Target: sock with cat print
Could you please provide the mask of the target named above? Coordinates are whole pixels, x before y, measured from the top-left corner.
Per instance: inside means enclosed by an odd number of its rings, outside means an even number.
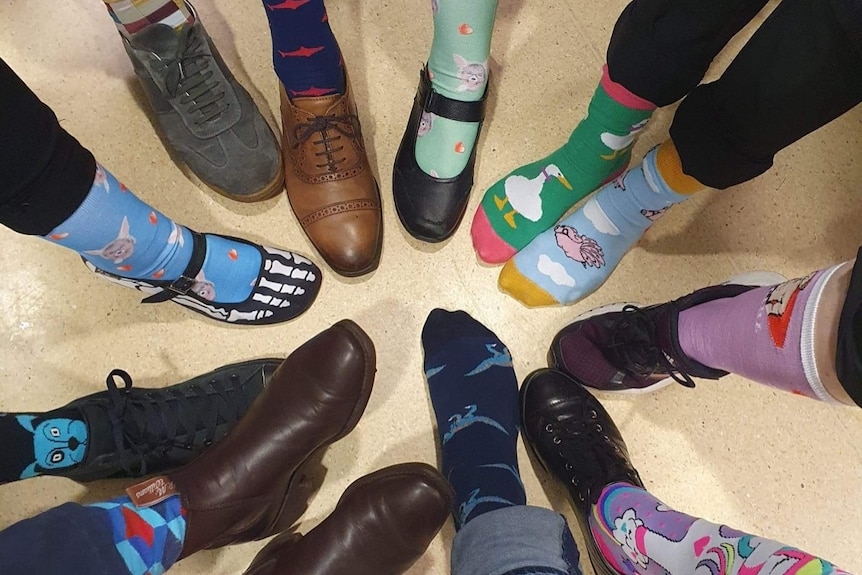
[[[598,551],[615,573],[622,575],[687,575],[700,572],[730,575],[775,573],[809,573],[836,575],[848,574],[824,560],[782,543],[742,532],[724,525],[720,525],[673,510],[642,488],[623,483],[614,483],[603,489],[589,516],[590,533]]]
[[[599,84],[589,104],[587,115],[578,125],[563,146],[545,158],[517,168],[487,190],[473,220],[471,234],[474,248],[482,261],[497,265],[508,260],[540,234],[552,226],[572,206],[604,183],[621,174],[629,163],[632,148],[638,135],[652,116],[655,106],[611,80],[606,66]]]
[[[73,214],[45,237],[53,243],[74,250],[99,269],[128,278],[150,280],[173,280],[179,278],[191,259],[193,248],[193,239],[189,229],[179,225],[138,198],[102,166],[98,165],[92,187],[83,202]],[[207,249],[202,270],[196,278],[192,291],[206,300],[225,303],[238,303],[247,299],[260,272],[261,254],[252,246],[215,235],[206,235]]]
[[[273,62],[275,71],[289,97],[313,97],[344,93],[346,80],[339,46],[329,24],[324,0],[264,0],[264,5],[270,28],[273,48]]]
[[[433,90],[451,99],[468,102],[481,100],[485,92],[488,78],[488,60],[495,16],[498,0],[476,0],[466,3],[461,0],[431,0],[434,25],[434,37],[427,65]],[[429,114],[423,114],[415,147],[416,162],[425,173],[438,178],[452,178],[461,174],[470,158],[478,136],[479,123],[461,122]]]
[[[73,468],[85,460],[89,439],[89,429],[83,414],[77,409],[69,408],[43,413],[8,413],[0,415],[0,436],[3,440],[0,444],[0,484],[42,475],[56,475]]]
[[[425,354],[424,367],[441,443],[442,459],[441,470],[454,489],[453,515],[457,529],[481,514],[505,507],[526,504],[526,495],[520,478],[516,451],[519,418],[517,381],[509,351],[494,333],[463,311],[450,312],[435,308],[429,315],[422,330],[422,342]]]
[[[528,306],[542,306],[573,303],[591,294],[608,278],[623,257],[648,229],[671,205],[684,201],[692,193],[704,189],[703,185],[683,173],[674,144],[670,140],[646,154],[642,164],[601,189],[573,214],[538,236],[503,267],[499,279],[500,288]]]

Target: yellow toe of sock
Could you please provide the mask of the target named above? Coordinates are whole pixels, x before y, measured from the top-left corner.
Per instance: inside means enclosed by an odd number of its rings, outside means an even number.
[[[501,290],[518,300],[528,307],[537,307],[559,305],[556,299],[543,289],[522,274],[515,265],[513,260],[509,260],[503,267],[499,277],[498,283]]]

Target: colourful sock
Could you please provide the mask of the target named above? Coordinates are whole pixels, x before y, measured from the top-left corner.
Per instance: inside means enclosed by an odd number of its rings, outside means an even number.
[[[504,507],[526,504],[526,495],[520,478],[516,450],[519,417],[517,381],[509,352],[496,335],[463,311],[449,312],[436,308],[429,314],[422,332],[422,340],[425,353],[425,371],[442,447],[442,471],[455,491],[453,510],[456,528],[460,529],[469,521],[487,512]]]
[[[434,37],[428,62],[428,69],[434,91],[452,99],[462,101],[477,101],[483,98],[488,79],[488,60],[495,16],[498,0],[474,0],[468,3],[458,0],[431,0],[434,23]],[[478,135],[479,123],[459,122],[427,113],[420,124],[415,150],[416,161],[424,172],[437,178],[450,178],[458,176],[464,169],[470,157]]]
[[[313,97],[344,93],[346,80],[339,46],[331,29],[323,0],[263,0],[271,31],[273,50],[273,61],[275,72],[290,97]]]
[[[128,496],[86,506],[86,507],[104,509],[106,521],[110,521],[115,547],[127,566],[130,575],[161,575],[176,562],[182,550],[186,529],[185,513],[179,495],[173,495],[149,507],[137,507]]]
[[[643,489],[622,482],[605,487],[589,518],[592,535],[602,555],[620,575],[688,575],[701,572],[725,575],[766,575],[778,572],[815,575],[848,575],[826,561],[782,543],[741,532],[724,525],[720,525],[672,510]]]
[[[81,206],[66,220],[44,238],[75,251],[98,268],[125,277],[139,279],[172,280],[179,278],[191,259],[193,244],[191,233],[139,199],[102,166],[97,165],[93,186]],[[241,302],[247,299],[260,272],[261,258],[259,252],[251,246],[214,235],[207,235],[207,250],[203,267],[192,289],[199,296],[210,301],[229,303]]]
[[[0,484],[50,473],[55,470],[72,468],[83,461],[86,454],[89,432],[88,427],[80,411],[76,409],[60,409],[45,413],[7,413],[0,415],[0,436],[3,440],[0,444]]]
[[[138,32],[150,24],[164,24],[177,29],[186,24],[194,22],[194,17],[186,3],[182,0],[104,0],[106,6],[120,33],[127,37]]]
[[[661,217],[670,206],[689,197],[673,190],[660,172],[657,159],[665,148],[660,147],[648,152],[642,165],[630,170],[623,176],[605,186],[574,213],[540,235],[503,267],[499,280],[500,288],[528,306],[540,306],[572,303],[591,294],[608,278],[619,262],[655,220]]]
[[[653,113],[655,106],[636,96],[611,80],[605,66],[600,83],[589,105],[588,114],[575,129],[564,146],[545,158],[518,168],[490,188],[486,193],[473,221],[471,233],[474,247],[481,259],[488,263],[503,263],[551,226],[573,205],[602,184],[622,173],[628,165],[633,144]]]
[[[815,333],[815,320],[820,296],[826,284],[839,265],[773,286],[757,288],[734,297],[714,300],[690,308],[680,313],[678,327],[680,346],[686,355],[708,366],[730,372],[784,391],[830,402],[836,402],[824,386],[816,369],[814,353]]]

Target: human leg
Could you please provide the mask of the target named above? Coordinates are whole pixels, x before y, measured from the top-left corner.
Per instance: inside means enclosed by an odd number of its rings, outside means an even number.
[[[585,118],[574,131],[565,145],[546,158],[517,169],[488,190],[474,219],[472,233],[474,245],[481,259],[489,263],[503,263],[558,220],[571,206],[601,185],[625,171],[636,136],[647,122],[656,106],[666,106],[683,97],[699,83],[718,51],[766,4],[765,0],[726,0],[706,4],[692,0],[636,0],[626,7],[617,22],[609,46],[606,66]]]
[[[627,306],[577,320],[559,332],[550,349],[549,364],[566,372],[583,384],[603,391],[634,392],[654,390],[674,380],[693,387],[692,377],[717,379],[731,372],[782,390],[829,402],[862,405],[861,368],[857,348],[860,337],[856,323],[862,299],[862,267],[857,262],[848,262],[813,272],[805,277],[761,287],[743,278],[724,285],[706,287],[675,301],[648,307]]]
[[[525,505],[526,496],[519,472],[516,449],[518,432],[517,417],[517,383],[508,349],[490,330],[462,311],[448,312],[437,308],[430,313],[423,328],[422,341],[425,352],[425,372],[436,417],[442,455],[442,472],[452,485],[455,492],[452,512],[458,529],[482,514],[504,507]]]
[[[236,323],[271,323],[296,317],[311,304],[319,288],[320,272],[312,263],[298,255],[215,234],[199,234],[175,222],[135,196],[58,124],[56,117],[4,62],[0,62],[0,91],[5,103],[0,122],[4,160],[0,161],[0,182],[4,182],[0,203],[0,222],[20,233],[36,235],[79,253],[101,276],[153,295],[148,301],[172,300],[215,319]]]
[[[565,485],[585,538],[594,569],[599,575],[666,574],[691,574],[701,569],[732,574],[770,574],[780,564],[783,571],[845,574],[828,562],[787,545],[674,511],[651,495],[644,487],[629,458],[625,443],[611,417],[591,394],[562,372],[547,369],[534,372],[528,376],[521,390],[522,413],[525,439],[550,475]]]
[[[113,370],[106,379],[108,390],[77,399],[63,407],[45,412],[5,413],[0,416],[0,484],[41,475],[58,475],[82,482],[118,477],[137,477],[181,466],[200,454],[205,448],[223,437],[243,415],[253,401],[269,382],[273,373],[282,361],[275,359],[262,359],[227,365],[184,382],[165,387],[146,389],[133,387],[131,378],[124,370]]]

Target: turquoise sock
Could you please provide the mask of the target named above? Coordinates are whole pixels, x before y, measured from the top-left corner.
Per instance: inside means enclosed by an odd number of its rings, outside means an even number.
[[[99,269],[124,277],[139,279],[172,280],[179,278],[190,261],[193,247],[191,232],[142,201],[102,166],[97,166],[93,186],[84,201],[72,215],[44,238],[77,252]],[[207,235],[207,250],[203,267],[192,290],[206,300],[227,303],[242,302],[248,298],[260,271],[261,259],[259,252],[251,246],[214,235]]]
[[[687,195],[679,194],[670,189],[656,169],[656,148],[648,153],[642,164],[602,188],[574,213],[540,235],[504,266],[500,276],[500,287],[517,299],[530,306],[572,303],[589,295],[607,279],[623,257],[642,236],[645,231],[672,205],[687,199]]]
[[[488,78],[488,59],[495,15],[498,1],[494,0],[431,0],[434,20],[434,37],[428,63],[428,68],[434,90],[449,98],[461,101],[479,101],[484,94]],[[422,170],[433,177],[448,178],[458,176],[464,169],[470,157],[478,135],[479,123],[459,122],[428,113],[423,116],[419,129],[415,150],[416,161]]]

